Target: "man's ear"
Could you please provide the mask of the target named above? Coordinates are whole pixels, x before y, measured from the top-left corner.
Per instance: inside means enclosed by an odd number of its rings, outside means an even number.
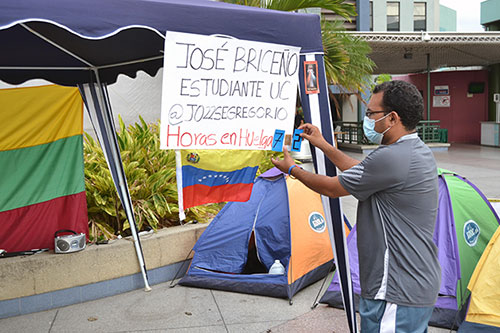
[[[397,112],[393,111],[390,116],[390,121],[394,124],[398,123],[399,121],[400,123],[400,118]]]

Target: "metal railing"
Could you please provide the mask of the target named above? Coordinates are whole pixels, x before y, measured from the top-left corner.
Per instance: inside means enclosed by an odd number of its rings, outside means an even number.
[[[337,142],[342,143],[346,143],[364,145],[372,144],[368,140],[363,133],[363,122],[346,122],[338,121],[334,123],[341,128],[335,132]],[[425,120],[418,123],[417,128],[417,132],[419,136],[425,143],[440,142],[441,136],[440,120]]]
[[[440,121],[438,120],[428,120],[424,121],[420,121],[418,126],[417,127],[417,131],[419,136],[425,143],[440,142]]]
[[[361,145],[370,144],[369,140],[364,136],[363,129],[363,122],[347,122],[337,121],[334,126],[339,126],[340,130],[335,132],[337,143],[344,143],[357,144]]]

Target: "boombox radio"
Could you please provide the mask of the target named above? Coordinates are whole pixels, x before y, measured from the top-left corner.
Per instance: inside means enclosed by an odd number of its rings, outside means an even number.
[[[55,253],[70,253],[80,251],[84,249],[86,245],[86,236],[83,232],[78,234],[74,231],[70,230],[59,230],[55,232],[54,238],[55,245],[54,249]],[[57,235],[61,233],[72,233],[69,235],[65,235],[59,236]]]

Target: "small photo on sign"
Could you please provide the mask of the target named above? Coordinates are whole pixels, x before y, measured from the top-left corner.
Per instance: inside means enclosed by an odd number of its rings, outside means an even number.
[[[286,134],[288,135],[285,135],[285,144],[286,146],[290,146],[291,144],[292,136],[290,134]]]
[[[318,66],[317,61],[305,61],[304,64],[304,72],[305,88],[306,94],[315,94],[319,93],[318,78]]]

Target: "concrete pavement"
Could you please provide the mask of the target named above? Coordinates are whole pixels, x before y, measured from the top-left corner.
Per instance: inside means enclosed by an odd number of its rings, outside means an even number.
[[[294,298],[292,306],[288,305],[288,300],[259,296],[179,286],[169,289],[169,282],[153,286],[152,292],[137,290],[111,297],[46,311],[0,320],[0,332],[139,332],[208,332],[212,333],[243,332],[349,332],[344,311],[320,305],[314,311],[310,308],[323,281],[319,281],[298,293]],[[429,332],[447,332],[448,330],[433,328]]]
[[[293,306],[289,305],[287,300],[274,298],[178,286],[169,289],[169,283],[156,284],[151,292],[137,290],[110,297],[32,314],[8,318],[0,320],[0,332],[67,332],[71,331],[84,332],[311,332],[349,332],[344,311],[320,305],[312,311],[311,307],[323,281],[319,281],[298,293],[293,300]],[[488,198],[500,198],[500,149],[473,145],[458,145],[453,144],[447,152],[436,152],[435,156],[439,167],[454,171],[470,180],[479,187]],[[350,196],[342,200],[345,214],[351,223],[355,222],[356,200]],[[448,332],[449,330],[430,328],[429,332]],[[363,159],[362,154],[348,153],[353,157]]]

